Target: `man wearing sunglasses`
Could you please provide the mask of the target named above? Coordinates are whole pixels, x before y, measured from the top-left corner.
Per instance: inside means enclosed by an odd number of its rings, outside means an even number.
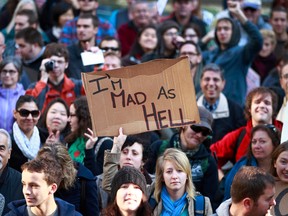
[[[68,78],[65,74],[65,69],[68,67],[69,55],[67,48],[63,44],[55,43],[51,43],[46,46],[45,51],[43,55],[43,59],[39,70],[41,71],[41,79],[37,82],[31,84],[27,90],[25,94],[35,97],[39,108],[39,110],[45,110],[45,107],[54,99],[60,97],[66,102],[68,106],[78,97],[85,94],[84,91],[81,80],[76,79],[72,78]]]
[[[153,143],[151,147],[152,150],[152,154],[145,166],[150,173],[154,173],[155,166],[158,155],[159,156],[168,148],[176,148],[182,150],[186,154],[189,159],[191,165],[192,177],[193,182],[195,186],[196,191],[200,192],[204,196],[209,197],[213,207],[214,197],[218,187],[218,175],[216,162],[203,143],[208,140],[209,140],[212,134],[212,127],[211,127],[213,120],[211,113],[202,107],[198,107],[199,109],[200,123],[187,126],[181,127],[177,133],[173,135],[170,141],[166,140],[164,141],[160,140]]]

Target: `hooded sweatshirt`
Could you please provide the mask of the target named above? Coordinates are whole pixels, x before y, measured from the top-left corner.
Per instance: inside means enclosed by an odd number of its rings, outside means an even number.
[[[215,30],[215,39],[218,47],[212,51],[207,51],[203,52],[203,59],[206,64],[211,63],[216,63],[223,69],[226,82],[223,92],[226,96],[228,98],[236,102],[241,105],[244,105],[247,90],[246,77],[249,68],[251,64],[255,57],[262,48],[263,40],[261,35],[258,29],[252,22],[248,21],[242,24],[243,29],[248,33],[249,39],[248,43],[244,46],[239,46],[238,43],[240,39],[240,31],[239,27],[236,22],[229,18],[223,18],[217,21],[219,22],[225,20],[229,21],[232,25],[232,34],[230,42],[226,45],[225,49],[220,49],[220,44]]]
[[[81,214],[76,211],[74,206],[60,199],[55,198],[55,199],[57,206],[58,216],[81,216]],[[19,200],[11,202],[8,206],[11,210],[11,211],[6,214],[6,216],[28,216],[26,201],[23,199],[24,200]]]

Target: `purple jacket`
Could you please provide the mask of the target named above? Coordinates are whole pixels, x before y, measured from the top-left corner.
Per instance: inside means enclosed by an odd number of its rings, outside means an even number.
[[[2,128],[6,130],[10,133],[12,131],[12,127],[14,122],[13,113],[14,108],[15,110],[15,106],[17,101],[20,96],[25,94],[25,91],[22,85],[23,84],[17,83],[17,85],[15,89],[10,89],[2,88],[2,84],[0,84],[0,114],[1,112],[0,119],[0,128]]]

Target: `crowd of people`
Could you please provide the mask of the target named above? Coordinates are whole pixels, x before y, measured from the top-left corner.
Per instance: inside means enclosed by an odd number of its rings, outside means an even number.
[[[268,14],[262,14],[262,0],[225,0],[223,10],[213,13],[206,10],[201,0],[171,0],[172,12],[168,15],[159,15],[155,2],[144,0],[127,0],[127,6],[113,11],[109,20],[96,12],[102,5],[96,0],[6,0],[0,3],[0,111],[4,114],[0,116],[0,215],[74,215],[133,216],[244,215],[287,215],[288,175],[288,136],[281,131],[288,131],[288,1],[273,0]],[[194,83],[200,122],[178,128],[144,132],[139,134],[125,134],[125,127],[120,129],[117,137],[97,137],[92,130],[92,122],[87,99],[81,78],[81,73],[97,72],[135,65],[157,59],[172,59],[188,56],[191,76],[187,77]],[[104,64],[84,65],[81,55],[84,52],[103,53]]]

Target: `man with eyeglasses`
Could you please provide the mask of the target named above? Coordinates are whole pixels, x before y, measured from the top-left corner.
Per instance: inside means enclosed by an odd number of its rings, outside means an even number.
[[[242,107],[236,103],[227,98],[222,92],[225,86],[225,82],[223,72],[219,66],[215,64],[209,64],[204,67],[202,71],[200,85],[201,85],[202,95],[198,98],[197,102],[198,106],[201,106],[208,110],[212,115],[214,120],[212,126],[213,131],[212,142],[213,143],[221,139],[228,133],[240,127],[245,125],[245,121]]]
[[[288,97],[288,61],[286,61],[281,68],[280,67],[279,74],[280,84],[285,93],[285,97],[284,97],[282,106],[278,113],[277,117],[276,119],[280,121],[284,124],[284,126],[283,130],[285,131],[287,130],[286,127],[288,127],[288,103],[287,105]],[[287,141],[288,135],[284,133],[281,137],[281,142],[283,141]],[[285,138],[283,137],[282,136],[285,136]]]
[[[43,59],[40,68],[41,74],[41,78],[38,82],[32,83],[29,87],[26,92],[27,95],[31,95],[36,98],[37,103],[40,110],[45,110],[46,106],[54,99],[60,97],[66,102],[68,106],[78,97],[85,94],[82,84],[83,81],[72,78],[68,78],[65,74],[65,70],[68,66],[69,58],[69,54],[67,48],[63,44],[55,43],[51,43],[46,46],[46,49],[43,55]]]
[[[61,36],[60,34],[59,42],[67,46],[72,44],[78,41],[77,34],[77,20],[79,19],[79,15],[73,19],[67,22],[62,29]],[[99,44],[102,39],[106,36],[113,36],[117,37],[117,33],[114,27],[107,21],[99,17],[98,16],[99,22],[98,30],[95,35],[96,44]],[[99,4],[98,0],[78,0],[80,14],[86,13],[88,14],[92,14],[97,17],[96,9],[98,8]]]
[[[202,71],[202,59],[201,50],[199,46],[195,43],[192,41],[187,41],[183,43],[182,43],[179,48],[179,56],[188,56],[190,63],[190,70],[192,78],[194,83],[195,90],[196,96],[200,91],[200,78]]]
[[[7,206],[8,204],[9,203],[15,200],[23,199],[22,187],[21,178],[21,173],[10,167],[8,163],[11,154],[12,148],[11,138],[9,134],[6,130],[2,129],[0,129],[0,194],[4,195],[5,201],[4,209],[3,211],[3,215],[7,213],[9,210]]]
[[[145,164],[145,168],[151,173],[155,172],[157,157],[161,155],[168,148],[176,148],[182,150],[187,156],[191,164],[192,178],[196,191],[200,192],[203,196],[207,196],[210,200],[213,207],[214,197],[218,187],[218,177],[216,161],[208,151],[204,144],[206,142],[210,140],[212,133],[212,127],[213,117],[209,111],[202,107],[198,107],[199,111],[200,122],[196,124],[189,125],[181,127],[178,132],[173,135],[170,140],[160,140],[155,142],[151,144],[151,150],[152,152],[150,158]]]
[[[83,52],[91,52],[93,48],[96,48],[95,34],[97,34],[99,21],[97,17],[91,14],[80,14],[78,19],[77,22],[77,34],[78,42],[75,43],[67,47],[69,54],[69,62],[68,66],[67,75],[70,78],[81,79],[81,72],[90,72],[94,70],[94,65],[90,65],[84,66],[82,61],[81,54]]]

